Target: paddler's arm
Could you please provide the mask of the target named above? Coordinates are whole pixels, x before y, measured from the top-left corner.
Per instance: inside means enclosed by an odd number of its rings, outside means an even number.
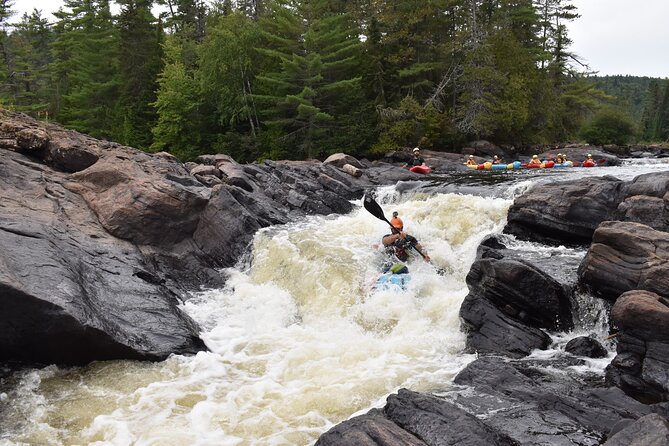
[[[416,250],[423,258],[426,262],[430,262],[430,258],[428,254],[423,249],[419,242],[414,245],[414,247]]]
[[[393,234],[387,235],[383,237],[382,242],[384,246],[391,246],[400,239],[406,239],[406,233],[402,232],[398,232]]]

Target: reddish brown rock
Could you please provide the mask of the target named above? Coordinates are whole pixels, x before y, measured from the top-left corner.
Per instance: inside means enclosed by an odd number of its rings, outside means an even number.
[[[655,230],[645,225],[637,223],[609,221],[601,224],[595,232],[592,245],[581,264],[578,272],[580,281],[598,295],[613,301],[626,291],[638,289],[651,291],[669,297],[669,233]]]

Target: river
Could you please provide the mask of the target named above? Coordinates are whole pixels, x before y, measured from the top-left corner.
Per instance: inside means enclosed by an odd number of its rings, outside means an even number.
[[[407,231],[420,240],[432,258],[432,264],[418,260],[411,264],[411,282],[406,290],[370,288],[378,272],[378,251],[375,247],[388,226],[365,211],[358,200],[356,210],[344,216],[313,217],[290,225],[268,228],[257,233],[248,255],[235,267],[220,272],[228,277],[226,288],[196,293],[183,307],[202,327],[202,337],[210,350],[193,356],[175,355],[159,363],[128,361],[95,362],[85,367],[50,367],[3,373],[0,391],[0,445],[309,445],[334,424],[383,404],[387,395],[403,388],[436,393],[447,390],[452,379],[474,356],[461,353],[466,337],[460,332],[459,307],[468,291],[464,280],[482,239],[502,231],[512,199],[540,181],[610,174],[625,180],[646,172],[669,170],[667,161],[635,160],[618,167],[527,173],[468,172],[435,180],[462,186],[463,191],[473,184],[488,190],[486,197],[464,193],[398,193],[396,187],[385,187],[375,192],[387,216],[398,210]],[[559,344],[582,331],[606,333],[606,322],[596,307],[574,332],[553,334]],[[586,251],[532,244],[531,249],[539,255],[583,256]],[[510,246],[528,247],[505,235]],[[607,360],[593,361],[591,367],[602,369]]]

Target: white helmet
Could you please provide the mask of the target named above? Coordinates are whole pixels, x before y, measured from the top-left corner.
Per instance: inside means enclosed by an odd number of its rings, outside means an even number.
[[[417,147],[416,146],[413,150],[414,154],[416,152],[418,152],[421,150]]]

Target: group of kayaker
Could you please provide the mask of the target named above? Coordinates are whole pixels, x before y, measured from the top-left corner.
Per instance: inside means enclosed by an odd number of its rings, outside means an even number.
[[[527,163],[527,165],[540,165],[547,160],[541,160],[535,153]],[[558,164],[562,164],[567,162],[567,155],[565,154],[558,153],[553,161]],[[474,155],[469,155],[464,164],[469,165],[478,165],[479,163],[474,159]],[[502,156],[494,155],[491,164],[506,164],[501,157]],[[587,154],[587,158],[584,162],[592,163],[593,165],[596,164],[593,158],[592,154]]]
[[[503,160],[500,156],[494,154],[492,162],[490,163],[495,164],[505,164]],[[468,159],[466,160],[464,164],[469,165],[476,165],[480,164],[476,162],[473,155],[469,155]]]

